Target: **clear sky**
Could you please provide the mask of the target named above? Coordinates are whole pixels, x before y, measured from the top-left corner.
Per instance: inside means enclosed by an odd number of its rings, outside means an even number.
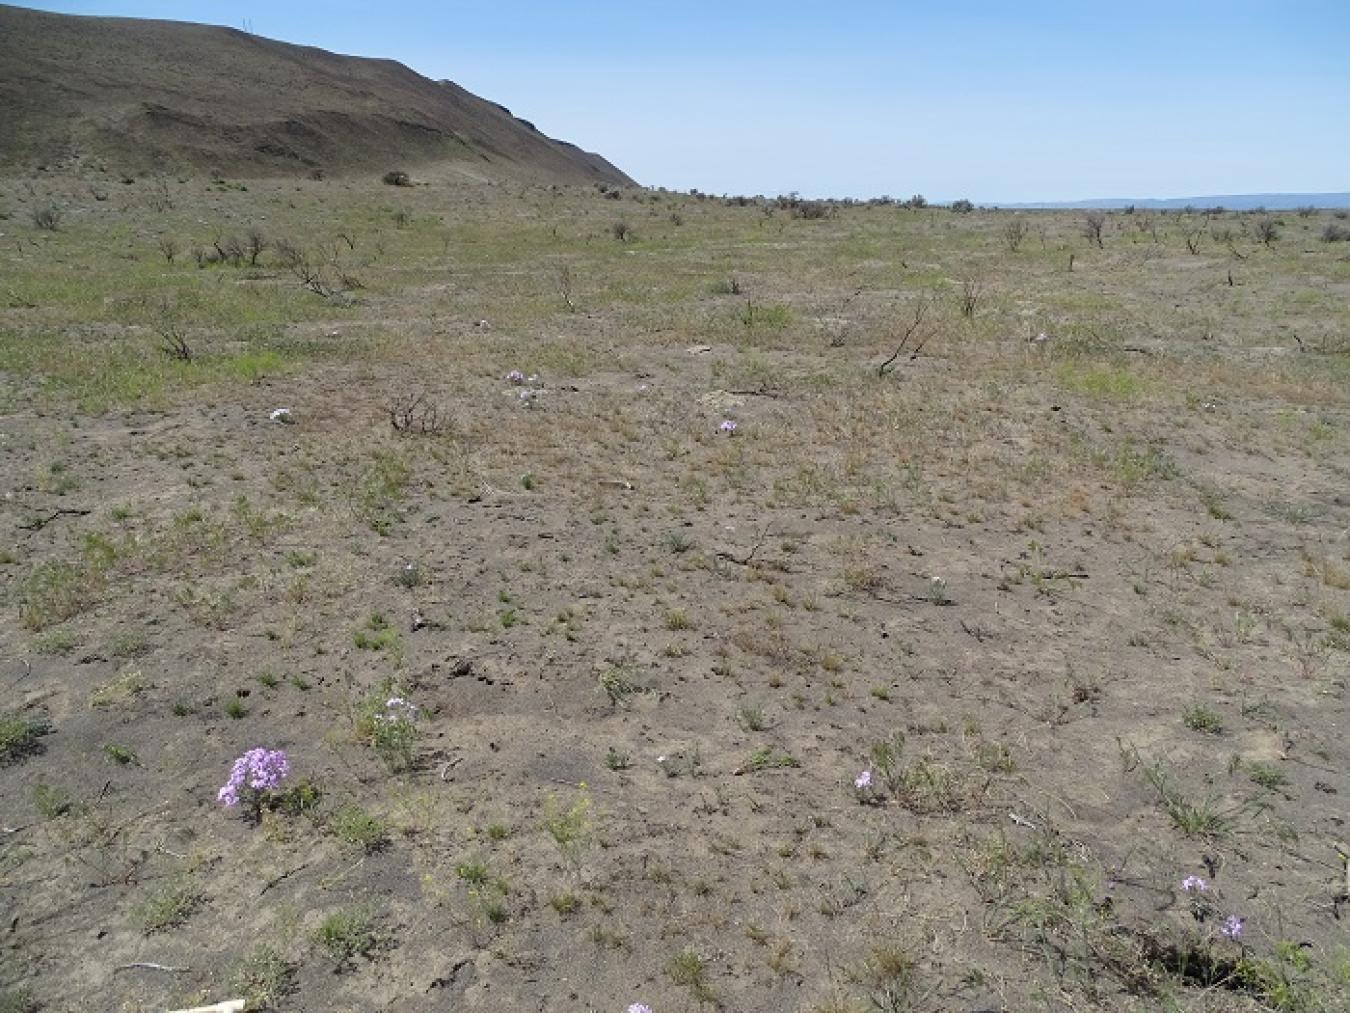
[[[923,195],[936,202],[965,196],[980,203],[1350,190],[1350,0],[821,0],[700,0],[585,3],[562,0],[480,0],[461,2],[321,0],[102,0],[19,4],[64,13],[159,18],[243,27],[259,35],[354,55],[394,58],[429,78],[447,78],[533,122],[545,133],[600,153],[644,185],[713,193],[855,197]]]

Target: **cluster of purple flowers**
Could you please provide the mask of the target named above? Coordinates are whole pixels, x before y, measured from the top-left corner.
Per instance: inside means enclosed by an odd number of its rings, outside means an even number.
[[[737,427],[737,423],[729,419],[721,422],[718,428],[720,432],[728,433],[728,434],[736,432]]]
[[[854,795],[859,803],[865,805],[877,805],[884,800],[883,795],[878,791],[876,777],[870,767],[861,771],[853,780]]]
[[[1203,878],[1190,874],[1181,883],[1183,891],[1192,898],[1192,908],[1197,920],[1203,920],[1213,911],[1206,902],[1200,896],[1209,890],[1209,885]],[[1245,922],[1241,917],[1234,914],[1228,916],[1220,927],[1219,932],[1222,936],[1232,941],[1240,941]]]
[[[244,797],[256,800],[256,793],[276,788],[289,773],[289,763],[285,752],[281,750],[268,750],[260,747],[251,749],[235,760],[227,783],[218,791],[217,799],[228,807],[237,806]]]
[[[511,383],[519,385],[525,383],[526,379],[525,375],[521,371],[513,369],[506,376],[506,380]]]

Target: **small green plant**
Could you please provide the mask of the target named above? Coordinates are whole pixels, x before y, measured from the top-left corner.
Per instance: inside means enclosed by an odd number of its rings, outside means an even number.
[[[134,630],[120,630],[113,634],[108,643],[107,648],[109,654],[116,658],[136,658],[149,653],[152,645],[148,638],[141,632]]]
[[[532,473],[525,473],[521,479],[521,484],[524,489],[528,491],[534,491],[537,486],[537,477]]]
[[[561,916],[566,917],[576,913],[582,906],[581,898],[571,891],[550,898],[549,905]]]
[[[1287,783],[1287,778],[1283,770],[1273,763],[1257,761],[1246,765],[1248,777],[1250,781],[1267,790],[1277,791]]]
[[[372,612],[364,625],[353,632],[353,643],[358,649],[377,651],[388,651],[395,660],[396,665],[401,664],[402,654],[401,636],[398,629],[392,625],[382,612]]]
[[[579,865],[581,853],[593,834],[592,803],[587,786],[582,782],[573,801],[565,807],[552,794],[545,800],[543,827],[554,840],[565,860],[574,866]]]
[[[703,957],[694,949],[688,948],[674,955],[667,961],[666,968],[667,975],[676,985],[691,985],[703,982],[706,978],[706,964]]]
[[[295,989],[295,964],[283,957],[275,947],[265,943],[260,943],[233,965],[227,977],[232,993],[245,997],[247,1010],[267,1010],[277,1008],[279,1002]]]
[[[358,740],[368,742],[391,773],[407,772],[414,767],[414,749],[417,737],[417,721],[420,715],[419,709],[409,701],[394,693],[393,685],[387,682],[382,690],[368,697],[358,710],[355,720],[355,733]]]
[[[656,762],[664,774],[671,779],[687,774],[695,777],[700,776],[703,761],[700,748],[696,746],[691,750],[687,752],[677,752],[658,756]]]
[[[40,751],[42,747],[41,738],[51,730],[51,723],[46,718],[31,718],[15,712],[0,714],[0,766]]]
[[[314,931],[313,939],[334,963],[336,971],[350,968],[358,957],[371,959],[389,946],[389,938],[379,927],[372,905],[367,902],[349,906],[326,916]]]
[[[1010,749],[1006,744],[981,740],[975,745],[975,760],[978,766],[991,773],[1012,773],[1016,768],[1016,764],[1012,758]]]
[[[1182,719],[1185,726],[1193,730],[1208,734],[1219,735],[1223,729],[1222,717],[1216,712],[1202,704],[1195,704],[1187,707],[1183,710]]]
[[[888,791],[893,795],[903,790],[906,783],[905,770],[903,763],[903,757],[906,740],[903,731],[896,731],[891,738],[877,742],[871,747],[870,754],[873,767],[884,783]]]
[[[867,987],[870,1006],[879,1013],[902,1013],[923,1008],[933,993],[917,994],[916,981],[919,964],[903,949],[890,945],[875,945],[855,977]]]
[[[716,1006],[722,1005],[720,999],[707,982],[707,962],[694,948],[686,948],[669,959],[665,966],[666,975],[674,984],[689,987],[693,995],[698,1002]]]
[[[503,899],[496,893],[483,888],[471,890],[470,894],[482,918],[492,925],[500,925],[509,921],[509,911]],[[499,881],[495,886],[499,891],[502,885]]]
[[[1222,806],[1217,795],[1210,795],[1198,802],[1192,802],[1172,783],[1171,775],[1161,762],[1142,763],[1143,777],[1158,793],[1164,809],[1177,829],[1186,836],[1208,840],[1220,840],[1231,836],[1234,829],[1233,818],[1241,812],[1242,806]],[[1141,762],[1135,750],[1133,756],[1134,762]]]
[[[292,549],[287,552],[285,557],[287,564],[293,568],[300,569],[312,567],[317,563],[317,553],[296,549]]]
[[[766,726],[764,710],[763,705],[756,703],[742,705],[737,712],[737,721],[747,731],[755,732],[762,731]]]
[[[384,823],[377,817],[354,802],[349,802],[337,810],[329,820],[329,829],[341,842],[361,848],[365,853],[373,853],[382,849],[387,843],[387,832]]]
[[[73,799],[69,791],[40,782],[30,789],[30,799],[36,812],[45,820],[50,821],[82,808]]]
[[[237,720],[241,719],[247,715],[248,711],[243,699],[239,695],[234,695],[227,702],[224,709],[226,715],[232,719]]]
[[[749,772],[781,768],[795,768],[800,766],[799,761],[791,755],[777,751],[772,746],[766,746],[753,753],[739,769]]]
[[[132,915],[144,934],[148,935],[181,925],[201,905],[202,897],[191,877],[185,873],[172,876],[154,888],[134,907]]]
[[[607,751],[604,762],[609,770],[618,771],[628,769],[631,765],[629,754],[616,750],[612,745]]]
[[[288,816],[309,816],[316,812],[323,796],[322,790],[307,779],[302,779],[287,789],[274,791],[269,807]]]
[[[473,886],[482,886],[489,881],[489,873],[486,865],[483,861],[476,859],[457,865],[455,871],[458,878]]]
[[[278,685],[280,680],[276,673],[269,670],[265,669],[257,673],[253,676],[257,682],[265,688],[274,688]]]
[[[104,753],[116,763],[123,765],[131,765],[139,762],[136,752],[129,747],[119,744],[108,744],[104,746]]]
[[[632,696],[646,691],[644,687],[633,680],[631,666],[623,665],[608,669],[599,676],[599,689],[604,692],[611,706],[622,709],[626,709]]]
[[[67,627],[57,627],[42,632],[33,638],[34,649],[40,654],[47,655],[63,655],[75,649],[79,644],[79,637],[74,629]]]
[[[694,540],[685,530],[677,529],[668,533],[666,537],[666,543],[670,552],[674,554],[682,554],[694,547]]]
[[[90,706],[100,709],[118,707],[129,703],[148,687],[142,671],[138,668],[128,670],[94,689],[89,698]]]

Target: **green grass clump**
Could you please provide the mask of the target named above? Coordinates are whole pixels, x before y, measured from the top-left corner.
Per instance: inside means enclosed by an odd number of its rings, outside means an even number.
[[[371,959],[389,946],[390,941],[387,935],[379,926],[372,906],[368,903],[359,903],[333,912],[323,919],[313,933],[313,940],[333,962],[337,971],[349,968],[358,957]]]
[[[1248,778],[1255,784],[1267,790],[1274,791],[1279,789],[1287,783],[1287,776],[1278,766],[1272,763],[1258,761],[1247,764],[1247,770]]]
[[[230,971],[228,978],[232,994],[244,996],[248,1010],[265,1010],[277,1008],[279,1002],[295,989],[295,965],[270,944],[260,943],[238,961]]]
[[[33,631],[42,631],[86,611],[96,603],[106,584],[106,566],[88,561],[75,562],[58,559],[45,562],[33,568],[21,584],[19,591],[20,612],[24,626]]]
[[[697,1002],[720,1007],[720,998],[707,982],[707,962],[694,948],[687,948],[672,956],[666,963],[665,968],[666,975],[674,984],[689,987]]]
[[[139,763],[139,759],[137,753],[129,747],[121,744],[111,743],[104,746],[104,753],[115,762],[121,765],[131,765]]]
[[[41,750],[41,737],[50,731],[50,722],[41,718],[30,718],[16,712],[10,712],[0,715],[0,764],[8,763]]]
[[[758,771],[783,768],[795,768],[800,766],[799,761],[793,756],[776,750],[772,747],[766,746],[753,753],[740,768],[747,771]]]
[[[133,909],[133,917],[144,934],[151,935],[183,924],[202,903],[202,895],[188,874],[180,874],[171,877],[149,891]]]
[[[1190,729],[1208,734],[1219,735],[1223,729],[1222,717],[1216,712],[1202,704],[1195,704],[1184,709],[1182,716],[1183,723]]]
[[[380,819],[355,803],[348,803],[337,810],[329,820],[329,829],[338,839],[347,844],[358,847],[369,854],[378,851],[386,845],[388,839],[386,827]]]

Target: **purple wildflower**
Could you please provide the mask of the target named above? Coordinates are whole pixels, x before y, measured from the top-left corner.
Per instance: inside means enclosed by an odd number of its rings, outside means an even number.
[[[635,1003],[628,1006],[626,1013],[652,1013],[652,1008],[646,1004],[640,1003]]]
[[[1206,891],[1208,888],[1206,881],[1199,877],[1192,875],[1185,878],[1182,883],[1183,890],[1187,893],[1197,893]]]
[[[855,780],[854,784],[856,789],[860,790],[866,790],[871,788],[872,784],[872,773],[870,768],[861,772]]]
[[[1225,921],[1220,931],[1223,936],[1233,941],[1240,940],[1244,925],[1244,920],[1236,915],[1230,915]]]
[[[253,796],[251,800],[256,800],[256,793],[277,788],[289,772],[289,763],[285,752],[281,750],[269,750],[259,747],[246,752],[234,761],[229,778],[224,786],[218,791],[217,799],[228,807],[238,805],[243,797]]]
[[[728,419],[721,422],[718,428],[720,432],[733,433],[737,430],[737,424],[732,420]]]

